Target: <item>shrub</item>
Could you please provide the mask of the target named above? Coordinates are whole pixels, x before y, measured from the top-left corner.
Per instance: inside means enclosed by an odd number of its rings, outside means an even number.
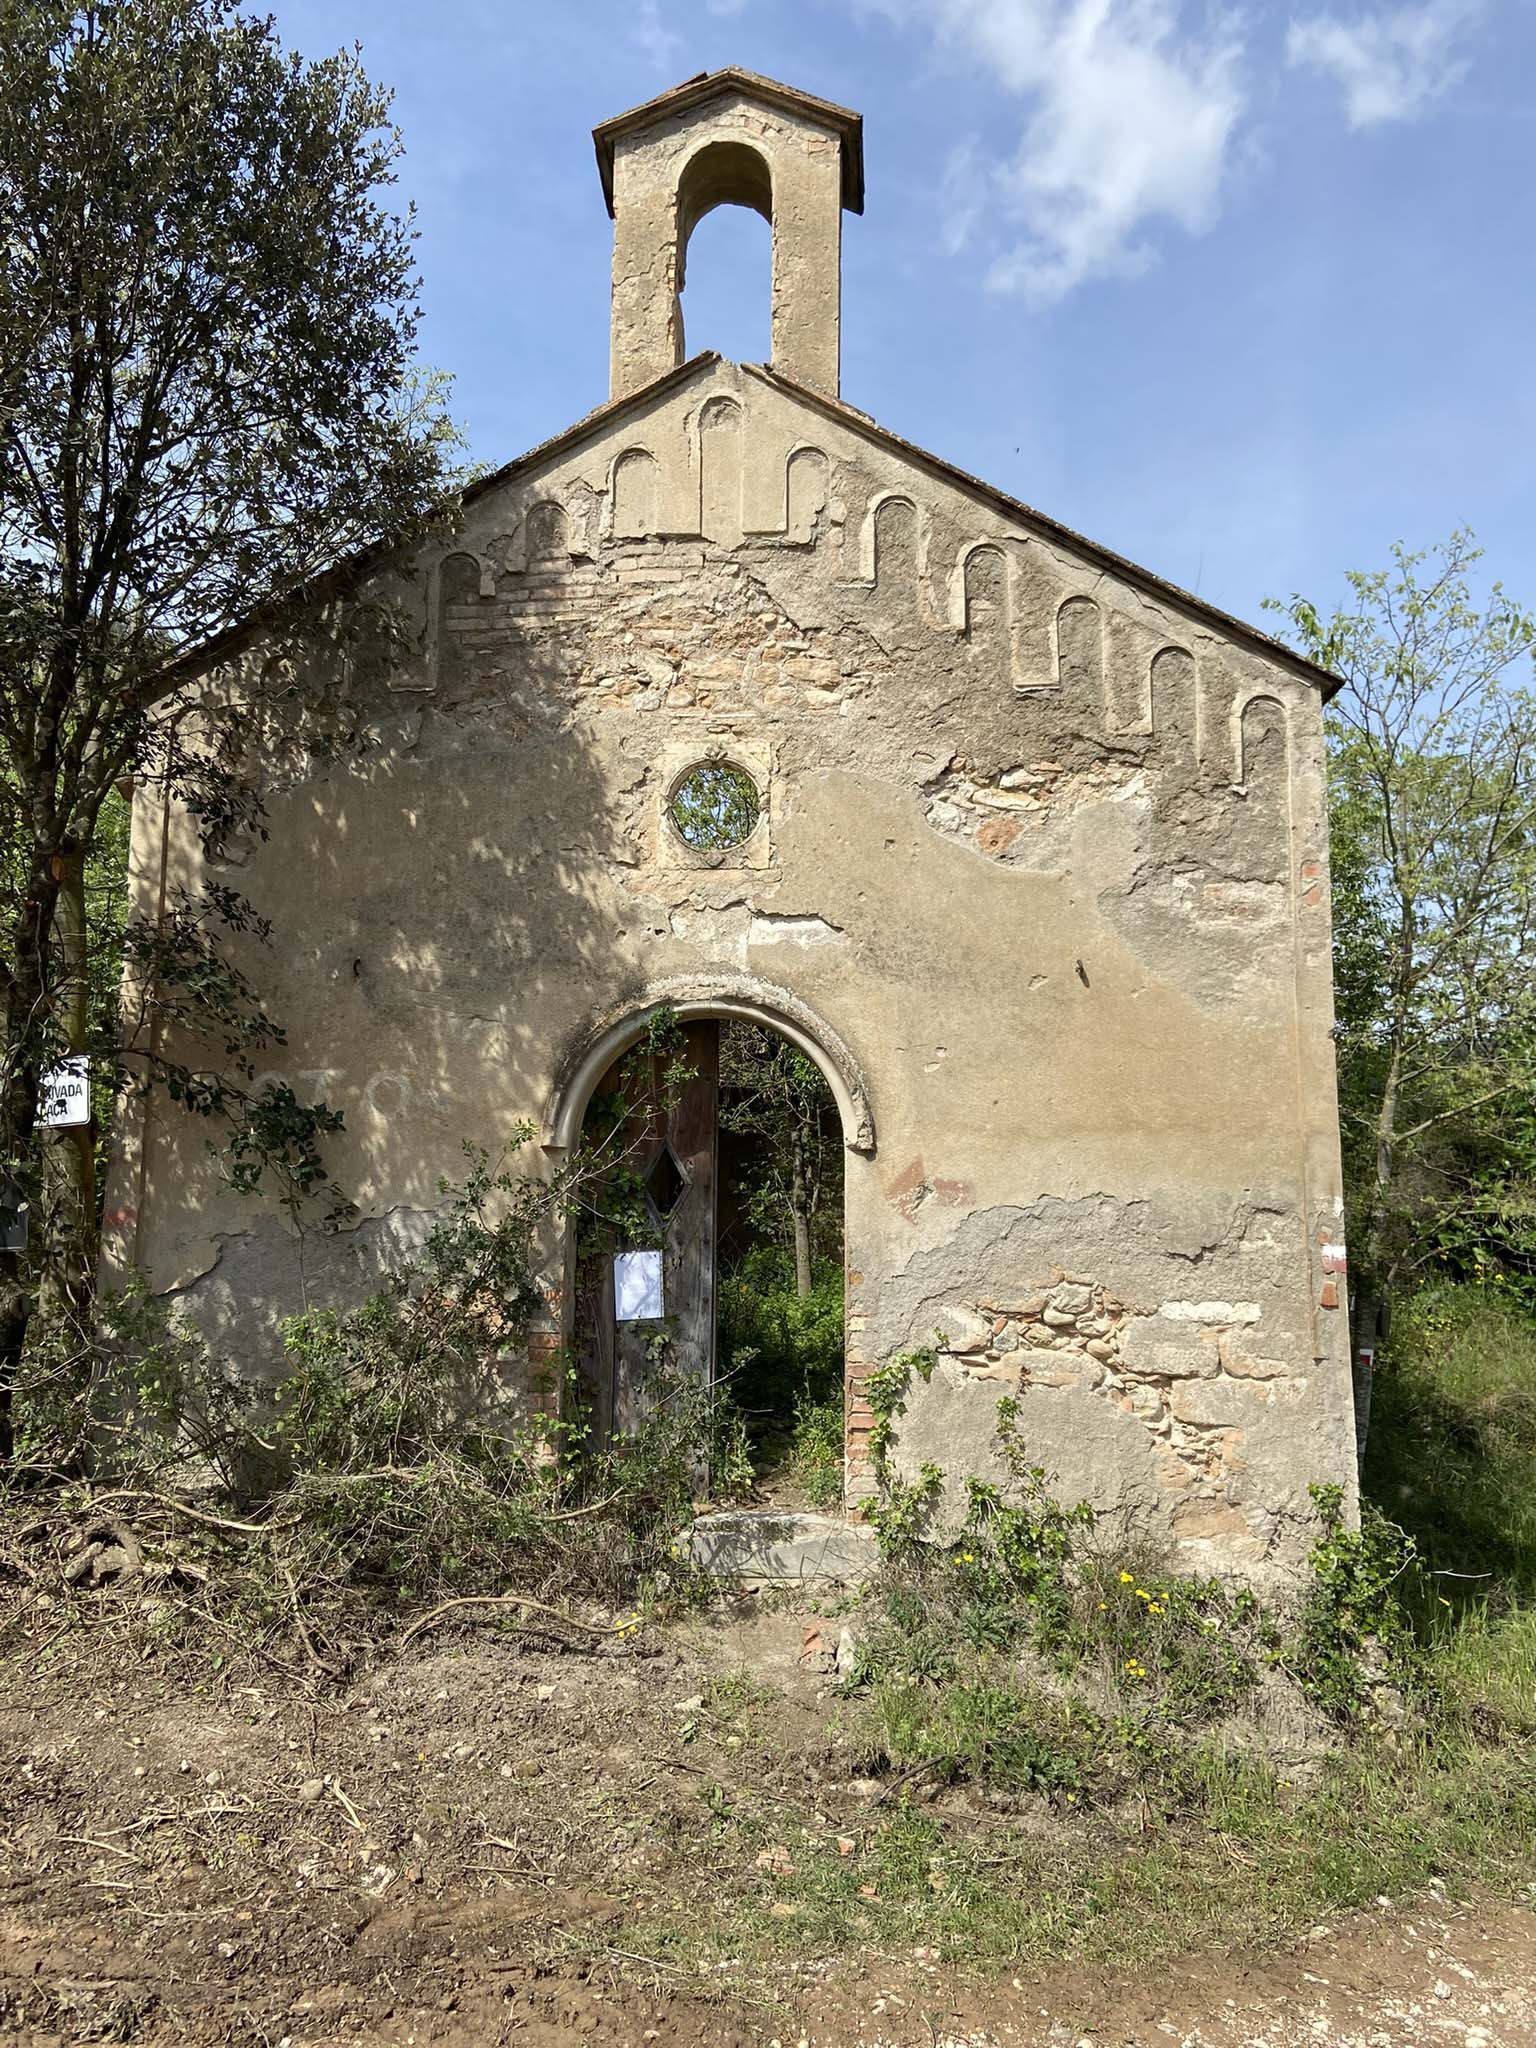
[[[1310,1556],[1310,1584],[1285,1661],[1310,1699],[1334,1720],[1348,1724],[1383,1712],[1385,1687],[1411,1698],[1424,1695],[1429,1676],[1412,1611],[1423,1608],[1418,1553],[1415,1543],[1368,1502],[1363,1505],[1360,1530],[1352,1531],[1343,1526],[1341,1489],[1314,1485],[1310,1490],[1324,1529]]]
[[[276,1415],[270,1431],[297,1472],[348,1472],[422,1464],[446,1448],[497,1477],[509,1466],[522,1471],[528,1448],[505,1430],[507,1361],[522,1352],[539,1297],[530,1277],[532,1237],[551,1200],[548,1188],[492,1171],[484,1155],[476,1155],[462,1187],[440,1189],[447,1199],[416,1260],[393,1273],[375,1295],[353,1310],[318,1309],[286,1321],[282,1332],[291,1367],[276,1389]]]
[[[951,1543],[924,1540],[927,1518],[944,1480],[934,1467],[912,1482],[893,1481],[884,1451],[912,1373],[932,1369],[929,1354],[915,1354],[874,1375],[877,1467],[886,1488],[877,1516],[887,1568],[871,1604],[853,1683],[866,1693],[872,1736],[900,1766],[923,1763],[950,1776],[1073,1799],[1090,1786],[1109,1790],[1118,1778],[1170,1779],[1189,1733],[1229,1716],[1253,1691],[1280,1638],[1251,1593],[1174,1572],[1158,1557],[1103,1548],[1089,1504],[1062,1504],[1051,1492],[1045,1468],[1031,1462],[1020,1435],[1018,1402],[1006,1398],[997,1405],[997,1442],[1005,1477],[998,1483],[967,1480],[965,1521]]]
[[[813,1507],[828,1508],[840,1504],[843,1494],[844,1410],[841,1388],[834,1396],[818,1399],[804,1389],[796,1399],[791,1447],[791,1468]]]
[[[18,1457],[9,1477],[75,1479],[87,1472],[114,1486],[186,1484],[232,1491],[237,1487],[249,1439],[250,1391],[211,1353],[200,1333],[135,1275],[121,1290],[97,1303],[93,1327],[84,1327],[69,1314],[33,1318],[20,1389]]]
[[[539,1299],[530,1276],[534,1231],[565,1189],[515,1181],[476,1157],[464,1185],[451,1190],[417,1257],[356,1308],[314,1310],[283,1325],[288,1366],[260,1416],[195,1337],[138,1288],[121,1300],[98,1378],[97,1465],[122,1499],[140,1498],[133,1519],[164,1522],[209,1551],[210,1569],[170,1567],[190,1619],[204,1606],[222,1628],[238,1613],[258,1641],[292,1626],[312,1659],[318,1644],[386,1620],[396,1601],[526,1593],[539,1603],[597,1600],[611,1606],[691,1593],[692,1572],[678,1548],[699,1476],[722,1445],[719,1409],[708,1389],[658,1368],[648,1379],[649,1409],[635,1432],[598,1447],[582,1419],[576,1375],[567,1373],[563,1417],[519,1411],[529,1319]],[[238,1507],[239,1519],[165,1498],[194,1477]],[[234,1540],[241,1561],[233,1574],[216,1569]]]

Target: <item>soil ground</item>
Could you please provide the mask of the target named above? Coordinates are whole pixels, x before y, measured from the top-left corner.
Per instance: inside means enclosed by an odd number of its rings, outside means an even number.
[[[837,1619],[752,1609],[587,1657],[487,1632],[428,1636],[341,1684],[307,1684],[238,1655],[210,1677],[206,1636],[196,1662],[146,1647],[141,1624],[61,1628],[39,1613],[9,1632],[0,1677],[0,2043],[262,2044],[262,2048],[525,2044],[530,2048],[771,2048],[1075,2048],[1285,2048],[1323,2041],[1350,2048],[1536,2048],[1536,1912],[1503,1899],[1384,1901],[1264,1957],[1208,1950],[1137,1973],[972,1965],[954,1947],[923,1941],[922,1917],[864,1923],[878,1908],[878,1840],[898,1802],[869,1781],[827,1674]],[[789,1871],[812,1854],[846,1859],[853,1883],[842,1941],[798,1942]],[[1048,1824],[1021,1813],[1001,1826]]]

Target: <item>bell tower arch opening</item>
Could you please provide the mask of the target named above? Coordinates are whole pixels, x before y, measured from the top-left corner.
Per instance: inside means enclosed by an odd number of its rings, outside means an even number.
[[[685,165],[678,191],[678,262],[679,348],[684,358],[707,347],[735,361],[768,361],[771,355],[772,180],[768,163],[757,150],[741,142],[717,141],[705,144]]]

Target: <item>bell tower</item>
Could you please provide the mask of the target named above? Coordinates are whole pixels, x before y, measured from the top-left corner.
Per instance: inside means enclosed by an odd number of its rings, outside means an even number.
[[[689,240],[700,219],[720,205],[746,205],[769,221],[772,236],[771,367],[795,381],[836,396],[839,388],[841,213],[863,209],[862,118],[851,111],[737,68],[702,74],[596,128],[594,138],[606,201],[614,223],[610,397],[619,398],[642,388],[686,359],[681,302]]]

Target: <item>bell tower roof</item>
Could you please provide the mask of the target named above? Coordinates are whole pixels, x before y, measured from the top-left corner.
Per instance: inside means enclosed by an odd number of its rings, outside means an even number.
[[[751,99],[770,109],[797,117],[801,122],[826,129],[839,143],[841,206],[849,212],[863,214],[864,178],[861,114],[739,67],[727,67],[697,74],[661,94],[595,127],[593,137],[605,200],[610,216],[615,215],[614,156],[616,143],[728,95]]]

